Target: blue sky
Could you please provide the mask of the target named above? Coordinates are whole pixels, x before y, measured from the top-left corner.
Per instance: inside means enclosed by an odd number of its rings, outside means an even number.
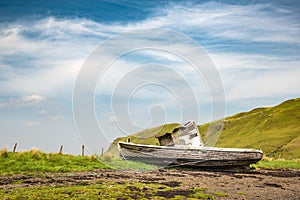
[[[204,79],[194,73],[193,68],[176,56],[165,52],[144,50],[126,55],[118,59],[101,79],[95,91],[95,115],[102,129],[102,133],[96,134],[80,133],[80,141],[73,118],[72,103],[72,96],[75,83],[81,68],[92,52],[107,39],[125,32],[143,28],[166,28],[180,32],[193,39],[200,45],[211,59],[219,73],[224,87],[225,97],[226,115],[249,110],[256,107],[275,105],[285,100],[300,96],[300,5],[299,1],[134,1],[71,1],[62,3],[58,1],[45,2],[35,1],[0,1],[0,117],[1,135],[0,146],[12,147],[18,141],[20,149],[29,149],[34,146],[46,151],[57,151],[62,143],[65,147],[65,152],[79,154],[81,142],[87,144],[90,152],[99,153],[102,147],[107,148],[110,141],[116,137],[121,136],[163,123],[184,121],[193,118],[199,123],[211,121],[212,117],[211,97]],[[140,80],[152,79],[158,84],[149,84],[132,91],[126,91],[134,85],[141,84]],[[153,63],[157,65],[147,66]],[[114,122],[118,122],[118,128]]]

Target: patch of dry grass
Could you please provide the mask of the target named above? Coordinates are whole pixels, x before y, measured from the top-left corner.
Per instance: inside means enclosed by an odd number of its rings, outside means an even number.
[[[108,162],[110,162],[111,161],[113,157],[111,153],[107,153],[103,155],[103,159]]]
[[[5,147],[2,147],[0,150],[0,157],[7,157],[8,155],[8,149],[5,145]]]
[[[43,153],[38,149],[38,148],[34,147],[30,149],[29,152],[32,156],[32,157],[37,159],[41,159]]]

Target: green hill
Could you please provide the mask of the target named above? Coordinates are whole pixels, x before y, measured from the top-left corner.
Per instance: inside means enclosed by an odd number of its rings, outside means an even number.
[[[286,101],[274,107],[261,108],[257,108],[247,112],[243,112],[226,118],[224,122],[223,130],[216,146],[221,147],[230,147],[251,148],[262,149],[265,155],[269,157],[291,159],[300,159],[300,98],[290,100]],[[118,138],[112,144],[108,152],[113,154],[117,153],[116,145],[118,141],[125,141],[130,137],[131,142],[143,144],[158,144],[156,137],[165,133],[166,132],[171,132],[179,123],[172,123],[149,129],[136,133],[128,137]],[[199,130],[203,139],[206,135],[209,124],[204,124],[199,126]]]
[[[222,133],[218,141],[217,146],[224,147],[236,147],[255,148],[262,149],[266,155],[270,157],[291,159],[296,158],[300,158],[300,98],[290,100],[286,101],[276,106],[267,108],[258,108],[251,111],[237,114],[226,118]]]

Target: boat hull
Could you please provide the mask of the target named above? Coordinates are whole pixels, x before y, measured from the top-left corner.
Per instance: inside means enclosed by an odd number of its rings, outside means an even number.
[[[255,163],[259,161],[262,157],[262,150],[249,149],[227,148],[204,147],[198,148],[186,148],[172,147],[149,145],[134,144],[132,143],[118,142],[120,157],[125,159],[163,166],[172,166],[197,167],[231,167],[249,166],[249,164]]]

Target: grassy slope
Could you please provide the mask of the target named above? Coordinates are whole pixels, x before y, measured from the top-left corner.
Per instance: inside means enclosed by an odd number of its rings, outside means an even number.
[[[300,158],[300,98],[286,101],[276,106],[267,108],[261,108],[255,109],[249,112],[240,113],[230,117],[227,117],[223,128],[222,134],[216,146],[225,147],[241,147],[263,149],[265,155],[270,157],[291,159]]]
[[[296,159],[300,158],[300,98],[289,100],[273,107],[263,108],[258,108],[251,111],[237,114],[226,118],[222,133],[217,144],[218,147],[238,147],[262,149],[266,156],[278,158],[278,157],[288,159]],[[174,123],[172,124],[168,124],[136,133],[130,136],[131,142],[145,144],[158,144],[158,140],[154,137],[172,131],[178,124]],[[198,127],[202,136],[205,135],[208,125],[207,123]],[[115,155],[117,152],[116,146],[112,145],[108,152]],[[124,138],[117,138],[114,142],[116,145],[118,141],[126,141],[128,137]]]

